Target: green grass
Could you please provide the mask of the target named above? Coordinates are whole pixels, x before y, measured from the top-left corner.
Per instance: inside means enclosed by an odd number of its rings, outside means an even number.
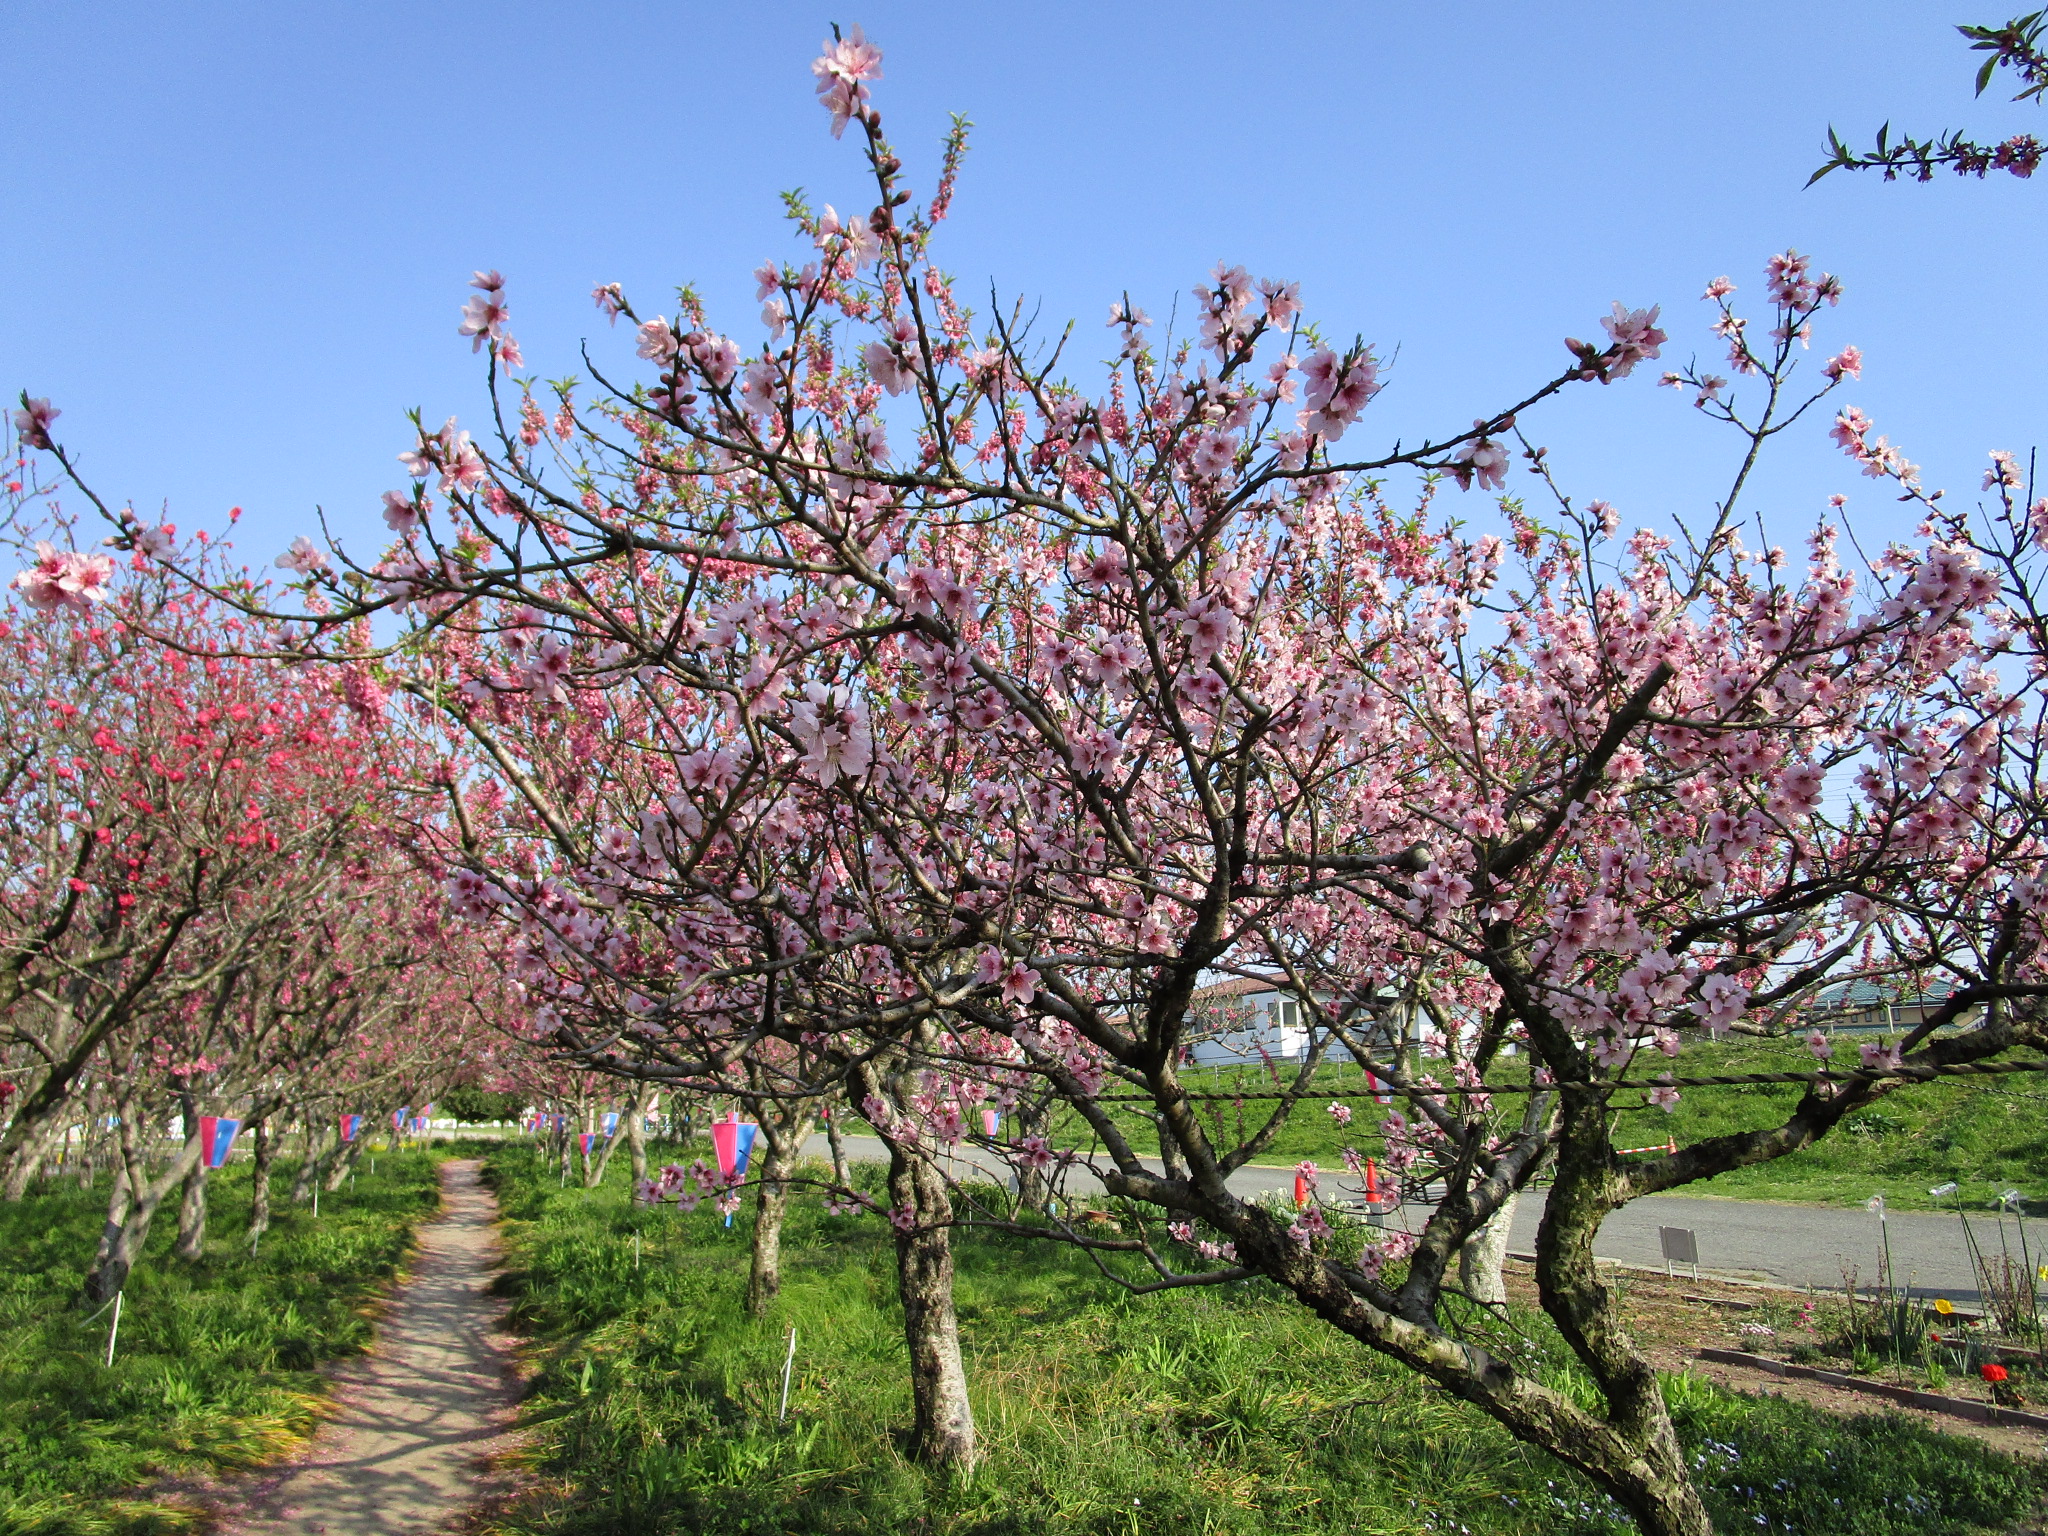
[[[749,1216],[725,1231],[707,1206],[691,1216],[631,1206],[617,1171],[600,1190],[560,1189],[525,1149],[505,1148],[488,1165],[507,1211],[514,1324],[532,1338],[538,1369],[528,1406],[541,1489],[498,1521],[497,1536],[596,1536],[600,1533],[918,1533],[922,1536],[1023,1536],[1027,1533],[1461,1532],[1481,1536],[1625,1531],[1610,1503],[1582,1479],[1257,1284],[1128,1298],[1068,1249],[976,1233],[958,1239],[959,1312],[986,1459],[971,1477],[935,1475],[904,1457],[899,1436],[910,1415],[890,1244],[878,1219],[825,1216],[808,1197],[797,1200],[785,1242],[786,1290],[774,1317],[755,1324],[739,1315]],[[2044,1471],[1892,1417],[1841,1421],[1785,1401],[1740,1399],[1686,1376],[1673,1381],[1674,1407],[1722,1530],[1915,1536],[2002,1528],[2040,1505]],[[1558,1384],[1585,1392],[1534,1318],[1528,1362]],[[777,1422],[781,1366],[791,1325],[799,1339],[788,1422]]]
[[[1742,1169],[1685,1188],[1684,1194],[1836,1205],[1860,1205],[1880,1192],[1895,1209],[1948,1208],[1950,1199],[1932,1200],[1927,1190],[1957,1180],[1965,1204],[1984,1209],[2005,1189],[2017,1187],[2033,1201],[2030,1209],[2048,1210],[2048,1078],[2014,1076],[1908,1085],[1850,1118],[1815,1146],[1765,1165]],[[1637,1093],[1617,1094],[1616,1142],[1623,1147],[1660,1144],[1673,1135],[1679,1143],[1778,1124],[1796,1103],[1800,1090],[1789,1085],[1686,1088],[1674,1112],[1642,1107]],[[1285,1165],[1312,1158],[1326,1168],[1339,1168],[1344,1146],[1377,1156],[1384,1145],[1374,1129],[1387,1112],[1368,1098],[1346,1099],[1355,1116],[1350,1127],[1339,1127],[1326,1111],[1329,1093],[1361,1089],[1356,1067],[1325,1067],[1317,1076],[1318,1095],[1301,1103],[1258,1162]],[[1801,1045],[1720,1044],[1689,1048],[1675,1067],[1680,1076],[1812,1070],[1815,1064]],[[1219,1140],[1232,1145],[1260,1126],[1271,1102],[1247,1101],[1202,1106]],[[1193,1093],[1224,1093],[1277,1086],[1260,1069],[1197,1070],[1184,1074]],[[1143,1148],[1156,1147],[1156,1135],[1131,1106],[1117,1106],[1119,1115]],[[1497,1062],[1489,1081],[1527,1082],[1526,1058]],[[1076,1118],[1060,1123],[1059,1138],[1067,1145],[1088,1145],[1089,1132]],[[1849,1065],[1857,1059],[1854,1040],[1837,1041],[1838,1057]],[[1658,1057],[1637,1069],[1648,1077],[1670,1065]],[[1519,1109],[1519,1100],[1502,1096],[1503,1109]]]
[[[319,1363],[363,1349],[372,1332],[366,1306],[407,1255],[412,1227],[436,1208],[436,1153],[380,1153],[377,1174],[359,1173],[355,1188],[322,1197],[320,1218],[288,1203],[289,1169],[274,1175],[275,1225],[252,1260],[246,1249],[249,1165],[236,1163],[211,1178],[209,1240],[203,1261],[189,1265],[170,1256],[176,1223],[175,1194],[161,1213],[123,1299],[115,1363],[103,1365],[110,1317],[83,1315],[74,1300],[104,1217],[107,1186],[82,1191],[68,1180],[47,1184],[16,1205],[0,1204],[0,1532],[8,1536],[104,1536],[188,1529],[197,1516],[174,1497],[131,1495],[151,1481],[247,1468],[279,1457],[312,1428],[321,1410]]]

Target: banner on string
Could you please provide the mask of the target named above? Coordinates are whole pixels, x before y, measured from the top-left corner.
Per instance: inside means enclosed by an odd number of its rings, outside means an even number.
[[[363,1118],[362,1114],[344,1114],[339,1117],[340,1136],[343,1143],[352,1143],[359,1134]]]
[[[721,1173],[729,1180],[744,1178],[758,1129],[756,1124],[728,1120],[714,1123],[710,1130]]]
[[[209,1169],[217,1169],[225,1165],[234,1139],[242,1123],[239,1119],[201,1115],[198,1119],[202,1154]]]

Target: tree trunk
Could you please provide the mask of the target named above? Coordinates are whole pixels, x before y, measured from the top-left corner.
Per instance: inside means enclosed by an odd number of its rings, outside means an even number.
[[[838,1117],[827,1111],[825,1125],[834,1173],[835,1182],[843,1189],[850,1190],[852,1186],[850,1169],[840,1131]]]
[[[210,1170],[203,1156],[195,1160],[185,1176],[177,1237],[173,1250],[175,1256],[188,1262],[195,1262],[203,1257],[207,1218],[207,1189]]]
[[[306,1141],[302,1160],[296,1172],[289,1199],[292,1204],[303,1204],[310,1200],[316,1183],[324,1167],[324,1145],[326,1138],[325,1130],[309,1122],[306,1131]],[[338,1128],[335,1133],[338,1139]]]
[[[647,1178],[647,1161],[645,1121],[656,1099],[657,1090],[649,1087],[636,1096],[631,1107],[631,1117],[627,1130],[631,1175],[635,1188]]]
[[[1024,1167],[1018,1171],[1018,1202],[1021,1209],[1043,1211],[1049,1198],[1051,1186],[1044,1169]],[[1044,1136],[1050,1124],[1050,1101],[1036,1104],[1020,1103],[1015,1113],[1019,1141],[1029,1136]]]
[[[351,1174],[367,1139],[359,1135],[355,1141],[337,1145],[336,1154],[323,1183],[324,1190],[329,1193],[337,1191]]]
[[[894,1211],[911,1215],[914,1226],[896,1231],[899,1282],[910,1362],[914,1404],[913,1452],[924,1459],[942,1465],[971,1467],[979,1454],[961,1355],[953,1292],[954,1266],[950,1246],[951,1209],[942,1178],[923,1158],[908,1155],[892,1141],[889,1189]]]
[[[1548,1445],[1539,1437],[1527,1437],[1583,1469],[1628,1509],[1646,1536],[1712,1536],[1712,1525],[1693,1485],[1653,1367],[1629,1335],[1598,1272],[1592,1245],[1603,1219],[1615,1206],[1615,1178],[1603,1098],[1569,1091],[1560,1096],[1564,1133],[1558,1140],[1556,1171],[1537,1240],[1537,1278],[1544,1307],[1607,1401],[1606,1426],[1623,1444],[1602,1454],[1586,1454],[1602,1447]]]
[[[252,1194],[248,1229],[252,1251],[259,1237],[268,1230],[271,1222],[270,1177],[276,1148],[269,1133],[267,1119],[256,1119],[252,1132]]]
[[[1507,1301],[1503,1271],[1508,1252],[1511,1223],[1519,1195],[1511,1193],[1498,1211],[1464,1243],[1459,1256],[1460,1287],[1471,1300],[1491,1305],[1505,1305]]]
[[[133,1203],[127,1169],[117,1154],[114,1166],[114,1174],[109,1193],[107,1213],[93,1263],[93,1269],[104,1263],[111,1253],[114,1240],[126,1223],[128,1213]]]
[[[94,1264],[84,1280],[83,1295],[87,1306],[102,1306],[122,1290],[134,1264],[145,1247],[154,1215],[171,1189],[183,1180],[202,1152],[196,1126],[192,1126],[178,1155],[155,1180],[147,1178],[144,1145],[131,1123],[134,1116],[123,1107],[121,1149],[126,1174],[116,1198],[110,1202],[109,1215]]]
[[[770,1114],[756,1111],[763,1147],[752,1244],[749,1280],[745,1295],[745,1314],[758,1318],[766,1315],[781,1286],[780,1240],[788,1202],[788,1178],[800,1155],[802,1146],[815,1125],[815,1115],[798,1107],[783,1111],[779,1122]]]
[[[72,1105],[68,1099],[59,1099],[39,1114],[31,1115],[26,1109],[17,1114],[0,1143],[0,1198],[10,1202],[21,1200],[56,1144]]]
[[[757,1192],[755,1224],[751,1242],[750,1271],[744,1299],[745,1314],[756,1319],[766,1316],[781,1287],[780,1238],[787,1207],[786,1158],[776,1147],[770,1147],[764,1160]]]

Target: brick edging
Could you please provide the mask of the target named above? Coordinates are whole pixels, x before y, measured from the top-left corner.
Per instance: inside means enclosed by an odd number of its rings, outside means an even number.
[[[1698,1350],[1698,1358],[1710,1362],[1743,1366],[1784,1378],[1802,1379],[1980,1423],[2024,1426],[2048,1430],[2048,1415],[1879,1382],[1781,1361],[1744,1351],[1708,1347]]]

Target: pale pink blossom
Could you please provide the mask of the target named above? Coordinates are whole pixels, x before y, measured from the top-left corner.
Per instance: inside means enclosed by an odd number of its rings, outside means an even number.
[[[25,446],[48,450],[53,444],[48,431],[51,423],[63,412],[53,406],[47,398],[30,398],[24,400],[23,406],[15,411],[13,418],[15,428]]]
[[[80,613],[105,600],[115,565],[111,557],[58,550],[46,540],[36,542],[37,563],[16,575],[13,584],[33,607],[44,612],[67,608]]]
[[[812,66],[818,98],[832,115],[832,132],[835,138],[841,136],[847,123],[864,108],[870,99],[865,82],[882,78],[882,52],[865,39],[862,29],[856,24],[847,36],[830,40],[822,45],[824,51]]]
[[[309,574],[328,567],[328,555],[304,535],[296,536],[285,553],[276,560],[277,567],[300,574]]]
[[[402,535],[411,532],[420,522],[420,509],[414,497],[402,491],[387,491],[382,495],[383,509],[382,515],[387,527]]]

